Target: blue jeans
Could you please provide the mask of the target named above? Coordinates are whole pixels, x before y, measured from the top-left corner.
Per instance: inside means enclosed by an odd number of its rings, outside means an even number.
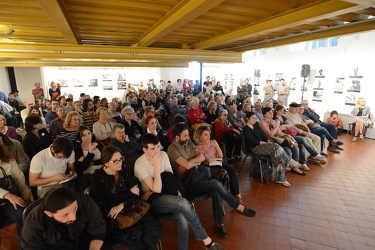
[[[16,221],[17,223],[17,232],[19,236],[21,233],[22,228],[23,224],[23,212],[25,208],[23,207],[17,206],[17,210],[16,208],[15,210],[13,204],[8,201],[5,204],[0,206],[0,213],[4,216],[11,219]]]
[[[240,203],[218,180],[210,179],[206,180],[198,181],[194,182],[193,180],[190,186],[185,186],[186,190],[191,194],[198,195],[210,195],[212,198],[213,211],[215,223],[216,226],[219,226],[223,224],[222,217],[223,217],[222,202],[222,198],[227,202],[229,206],[233,208],[237,208],[240,204]]]
[[[326,137],[330,143],[334,139],[325,127],[318,127],[320,128],[310,129],[311,133],[318,135],[321,139],[321,151],[323,151],[324,147],[324,142]]]
[[[289,156],[294,160],[297,162],[299,162],[299,157],[300,159],[299,153],[300,155],[300,151],[299,147],[293,147],[295,148],[289,147],[282,146],[282,147],[284,150],[288,155]]]
[[[237,172],[232,166],[228,164],[223,162],[222,166],[227,172],[229,177],[230,183],[229,182],[230,187],[230,191],[233,196],[240,194],[239,186],[239,182]]]
[[[191,204],[184,198],[180,196],[166,195],[162,195],[153,201],[151,205],[152,210],[158,213],[172,213],[177,221],[178,239],[178,250],[188,250],[188,238],[189,230],[188,225],[192,228],[193,233],[196,240],[205,240],[208,236]]]
[[[318,155],[318,152],[312,147],[311,146],[304,137],[300,136],[294,136],[293,138],[295,139],[298,144],[298,145],[300,149],[300,156],[299,163],[304,164],[306,163],[305,154],[304,150],[306,147],[306,150],[311,154],[309,155],[314,156]]]

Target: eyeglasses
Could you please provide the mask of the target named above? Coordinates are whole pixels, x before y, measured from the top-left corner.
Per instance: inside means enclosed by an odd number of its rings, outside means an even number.
[[[124,156],[120,157],[119,159],[115,160],[111,160],[108,162],[110,162],[117,165],[118,163],[119,165],[119,163],[124,161]]]

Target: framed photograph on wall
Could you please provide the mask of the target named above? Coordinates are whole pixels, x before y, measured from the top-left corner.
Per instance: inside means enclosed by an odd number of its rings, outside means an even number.
[[[334,93],[337,94],[342,94],[344,89],[344,86],[345,78],[341,77],[337,77],[334,85]]]
[[[98,80],[96,79],[90,79],[88,87],[98,87]]]
[[[322,102],[323,92],[324,91],[320,91],[314,90],[313,92],[313,96],[312,101],[318,102]]]
[[[296,79],[298,79],[296,77],[292,77],[290,82],[289,83],[289,90],[295,90],[297,81]]]
[[[354,106],[356,105],[357,100],[360,96],[360,94],[358,93],[352,93],[348,92],[346,95],[345,100],[345,105]]]

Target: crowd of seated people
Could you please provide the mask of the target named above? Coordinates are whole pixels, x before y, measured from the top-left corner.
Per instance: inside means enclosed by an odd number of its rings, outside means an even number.
[[[130,230],[107,229],[105,241],[110,239],[134,249],[140,246],[154,248],[161,235],[160,221],[154,219],[162,210],[172,213],[177,221],[179,249],[188,249],[187,244],[188,225],[192,228],[196,239],[202,241],[207,249],[222,249],[219,244],[211,240],[200,223],[198,216],[190,204],[196,195],[212,196],[214,225],[219,235],[223,237],[229,236],[223,224],[222,198],[237,211],[249,217],[255,216],[256,212],[246,207],[242,200],[237,172],[231,164],[241,159],[241,145],[244,137],[246,150],[256,154],[270,156],[272,163],[272,179],[286,187],[291,186],[284,175],[289,170],[304,177],[309,169],[307,161],[320,164],[326,164],[324,138],[329,140],[328,148],[342,150],[334,124],[319,122],[319,117],[304,100],[303,105],[291,103],[287,112],[282,103],[277,104],[271,98],[263,107],[261,99],[251,105],[251,85],[247,81],[238,96],[232,96],[231,91],[226,94],[218,81],[207,79],[203,93],[185,81],[174,86],[169,82],[166,87],[162,81],[158,87],[153,82],[137,90],[129,83],[124,100],[95,97],[82,93],[77,101],[70,94],[67,98],[60,96],[55,84],[51,84],[51,100],[44,99],[26,108],[27,116],[22,122],[26,133],[20,137],[14,128],[6,125],[6,118],[0,115],[1,142],[7,146],[2,148],[12,156],[0,159],[5,163],[10,164],[7,173],[11,173],[16,165],[22,172],[14,172],[16,178],[24,178],[32,192],[34,200],[45,197],[54,190],[62,187],[82,193],[88,190],[93,199],[99,207],[100,213],[105,221],[113,219],[135,199],[149,200],[153,213],[140,221],[136,228],[137,235]],[[229,176],[229,186],[225,186],[209,174],[211,167],[222,167]],[[20,183],[22,195],[13,198],[0,189],[3,198],[12,204],[17,200],[23,208],[29,203],[25,187]],[[7,147],[23,143],[23,155]],[[172,182],[181,189],[171,193],[166,187]],[[67,208],[62,205],[45,215],[58,213]],[[70,201],[74,204],[81,199],[74,196]],[[284,141],[280,142],[274,137],[282,137]],[[126,167],[124,162],[133,162]],[[307,158],[305,150],[311,155]],[[30,232],[24,232],[29,237]]]

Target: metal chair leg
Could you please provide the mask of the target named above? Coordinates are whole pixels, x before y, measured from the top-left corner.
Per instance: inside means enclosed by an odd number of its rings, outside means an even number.
[[[238,175],[240,173],[245,162],[248,156],[249,155],[246,155],[240,168],[238,172]]]
[[[263,183],[263,177],[262,168],[261,159],[258,158],[259,163],[260,173],[261,182]]]

